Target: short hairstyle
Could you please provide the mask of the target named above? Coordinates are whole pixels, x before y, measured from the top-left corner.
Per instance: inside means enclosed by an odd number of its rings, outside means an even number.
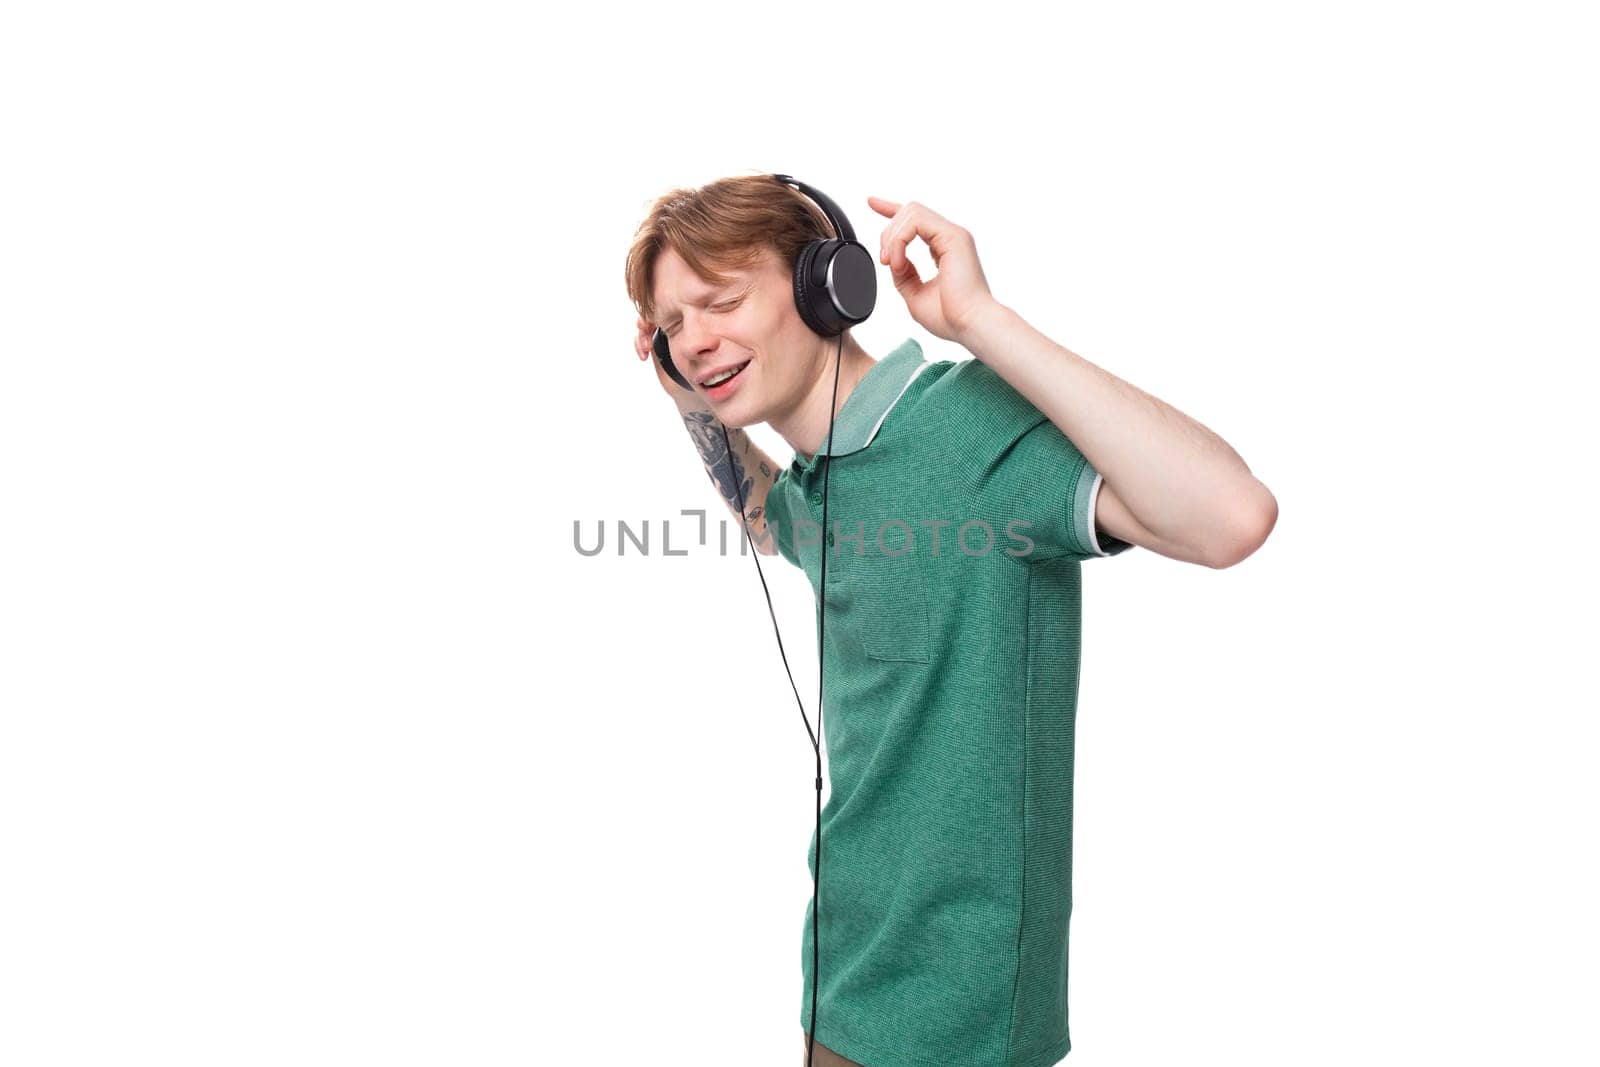
[[[696,188],[676,188],[657,198],[637,230],[626,259],[625,274],[628,294],[642,318],[655,322],[653,291],[655,265],[663,249],[671,247],[701,279],[719,286],[732,280],[722,272],[752,265],[764,249],[775,251],[791,268],[803,247],[811,241],[836,236],[826,214],[808,197],[769,174],[725,177]]]

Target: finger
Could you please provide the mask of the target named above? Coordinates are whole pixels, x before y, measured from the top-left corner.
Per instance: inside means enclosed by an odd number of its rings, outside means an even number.
[[[886,231],[883,247],[883,259],[897,278],[904,274],[909,261],[906,255],[907,246],[917,236],[926,230],[926,224],[922,221],[926,210],[912,203],[905,206]],[[913,276],[916,269],[912,268]]]
[[[891,217],[897,213],[901,208],[900,204],[883,198],[869,195],[868,200],[869,206],[880,214]]]
[[[917,206],[913,201],[899,206],[890,222],[885,226],[880,239],[879,261],[894,268],[893,255],[893,246],[898,234],[904,231],[912,221],[911,216],[915,215]]]
[[[892,269],[891,279],[896,289],[904,295],[908,300],[916,296],[923,288],[924,282],[921,278],[917,266],[907,257],[902,257],[900,266]]]
[[[886,230],[880,258],[890,267],[892,281],[897,290],[908,300],[914,298],[923,288],[924,283],[917,268],[906,253],[910,241],[917,235],[919,227],[917,219],[921,212],[920,207],[913,202],[905,204]]]
[[[891,269],[900,270],[906,261],[906,251],[911,241],[920,236],[929,248],[936,270],[942,265],[945,255],[954,249],[960,228],[930,210],[915,204],[916,210],[907,212],[904,220],[896,225],[895,232],[888,245]]]

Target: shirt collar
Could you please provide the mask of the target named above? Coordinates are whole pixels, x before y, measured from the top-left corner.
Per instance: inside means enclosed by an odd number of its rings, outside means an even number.
[[[808,464],[797,454],[793,464],[800,470],[809,470],[821,455],[844,456],[860,451],[869,445],[895,404],[919,373],[929,365],[918,342],[913,338],[908,338],[876,363],[849,394],[835,418],[833,429],[833,448],[829,450],[826,439]]]

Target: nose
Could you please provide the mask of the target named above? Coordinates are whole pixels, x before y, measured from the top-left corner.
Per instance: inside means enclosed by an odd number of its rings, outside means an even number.
[[[674,356],[686,363],[691,381],[695,381],[708,365],[719,344],[719,339],[711,328],[710,318],[692,309],[685,309],[678,334],[672,345]]]

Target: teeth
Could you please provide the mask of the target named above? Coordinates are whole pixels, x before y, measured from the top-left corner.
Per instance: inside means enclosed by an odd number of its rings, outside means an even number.
[[[735,367],[706,381],[705,386],[711,387],[721,383],[736,374],[742,368],[742,364],[741,367]]]

